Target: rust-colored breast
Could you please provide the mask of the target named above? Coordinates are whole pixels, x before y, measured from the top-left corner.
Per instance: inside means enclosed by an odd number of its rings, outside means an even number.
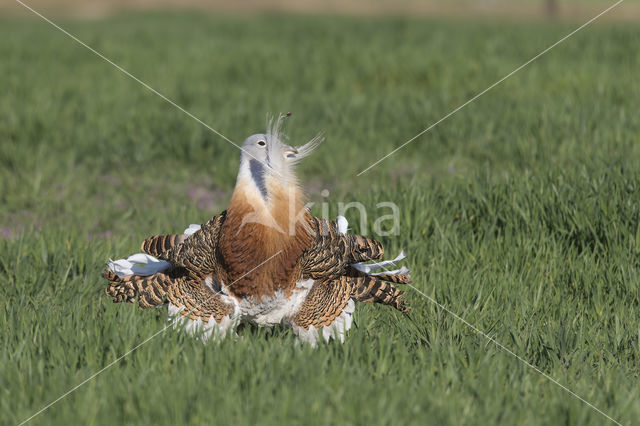
[[[248,202],[246,197],[241,193],[235,193],[227,211],[227,218],[222,227],[219,246],[226,278],[224,280],[231,294],[239,298],[252,297],[259,301],[263,296],[273,295],[275,291],[282,290],[289,295],[295,287],[295,283],[302,278],[298,262],[303,253],[311,247],[313,240],[309,233],[307,224],[311,216],[305,211],[290,229],[287,223],[283,223],[282,218],[286,213],[282,212],[276,204],[272,210],[259,211],[260,209]]]

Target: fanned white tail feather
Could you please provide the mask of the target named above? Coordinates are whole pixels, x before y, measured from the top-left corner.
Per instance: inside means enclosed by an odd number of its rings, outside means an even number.
[[[337,216],[336,223],[337,221],[337,231],[342,234],[346,234],[348,229],[348,223],[347,219],[343,216]]]
[[[410,275],[411,271],[411,270],[404,266],[403,267],[393,270],[386,270],[381,272],[373,273],[369,273],[367,274],[371,276],[388,275],[396,275],[400,274],[405,275]]]
[[[392,260],[384,261],[373,263],[368,264],[360,262],[350,265],[362,272],[372,275],[376,275],[372,273],[379,270],[384,269],[388,266],[393,265],[407,257],[406,256],[403,250],[397,257]],[[384,273],[399,273],[394,271],[383,272]]]
[[[108,262],[108,269],[112,272],[116,273],[119,278],[125,278],[126,276],[133,275],[148,276],[164,270],[171,266],[169,262],[161,260],[147,254],[141,253],[137,253],[130,256],[126,259],[110,260]]]
[[[200,318],[194,320],[180,314],[185,308],[184,306],[180,307],[175,306],[169,303],[168,308],[168,320],[174,329],[182,327],[186,333],[194,337],[199,337],[203,343],[211,339],[215,341],[223,339],[229,334],[232,334],[239,321],[239,315],[225,316],[219,324],[212,316],[205,321]],[[238,313],[238,310],[233,311]]]
[[[190,236],[201,229],[201,225],[197,224],[190,224],[188,228],[184,230],[184,236],[185,234],[188,238]]]

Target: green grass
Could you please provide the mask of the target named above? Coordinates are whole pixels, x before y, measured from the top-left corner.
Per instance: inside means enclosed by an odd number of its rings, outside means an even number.
[[[320,189],[331,188],[332,215],[338,201],[362,201],[372,212],[379,201],[394,201],[401,209],[400,236],[382,238],[389,254],[406,248],[415,286],[614,418],[628,425],[640,418],[640,133],[639,28],[629,25],[595,24],[572,38],[361,177],[355,174],[578,26],[570,23],[440,22],[418,20],[280,16],[220,17],[190,14],[145,14],[82,22],[61,21],[65,28],[236,142],[264,128],[267,113],[293,111],[287,130],[297,144],[324,130],[328,141],[299,170],[313,200],[320,201]],[[163,328],[167,310],[141,311],[132,305],[111,304],[99,274],[107,260],[135,252],[144,236],[182,230],[189,223],[202,222],[225,207],[233,186],[239,155],[237,149],[45,23],[25,18],[0,22],[0,47],[0,331],[0,424],[16,424]],[[380,306],[360,305],[346,343],[297,348],[291,331],[248,329],[237,339],[207,345],[169,329],[34,419],[33,424],[185,423],[434,424],[604,424],[607,419],[415,292],[407,289],[412,312],[409,318]]]

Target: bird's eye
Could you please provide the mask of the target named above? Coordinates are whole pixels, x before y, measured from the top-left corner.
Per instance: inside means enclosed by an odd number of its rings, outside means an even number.
[[[259,142],[258,140],[258,145],[261,146],[265,146],[266,144],[266,142],[262,140],[260,140]]]

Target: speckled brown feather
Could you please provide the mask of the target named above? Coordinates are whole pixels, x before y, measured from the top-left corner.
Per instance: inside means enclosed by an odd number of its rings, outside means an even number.
[[[348,278],[350,281],[353,289],[352,296],[356,301],[378,303],[390,306],[404,313],[408,313],[409,309],[407,303],[401,298],[404,292],[400,290],[391,283],[380,280],[384,276],[372,276],[357,272],[352,276]],[[402,281],[397,281],[405,284],[409,282],[404,277]],[[387,275],[384,277],[392,277],[392,275]]]
[[[143,252],[156,257],[181,244],[187,237],[183,234],[171,234],[167,235],[158,235],[150,237],[144,240],[141,247]]]
[[[376,275],[372,275],[377,279],[383,281],[387,281],[398,284],[407,284],[411,282],[410,275],[401,273],[395,274],[385,273],[381,273]]]
[[[378,241],[354,234],[343,234],[338,232],[336,223],[328,220],[312,217],[310,221],[310,225],[314,239],[314,244],[309,250],[305,252],[300,261],[303,277],[324,281],[337,279],[346,274],[351,264],[365,261],[381,259],[384,253],[383,247]]]
[[[351,298],[353,282],[346,277],[325,283],[315,282],[306,297],[299,310],[293,318],[294,324],[301,327],[306,330],[311,326],[318,328],[322,326],[329,326],[339,317]]]
[[[116,302],[133,302],[137,297],[140,308],[156,306],[169,302],[176,306],[185,306],[181,314],[188,315],[193,319],[199,317],[206,321],[212,315],[218,322],[231,311],[232,307],[222,302],[220,295],[208,288],[203,282],[206,277],[212,277],[214,284],[218,282],[220,272],[217,247],[221,225],[225,217],[225,211],[208,221],[197,231],[188,238],[184,235],[161,235],[148,238],[142,243],[142,250],[148,254],[170,262],[173,266],[169,269],[150,276],[128,276],[122,279],[107,269],[102,275],[111,282],[104,291]]]
[[[175,266],[181,266],[185,268],[192,274],[201,278],[211,275],[220,283],[224,275],[221,263],[220,253],[218,248],[221,228],[226,218],[226,210],[219,215],[215,216],[205,223],[201,225],[201,229],[197,231],[178,245],[175,245],[167,251],[158,254],[158,258],[165,260],[171,263]]]
[[[304,278],[311,278],[322,283],[332,282],[336,280],[343,286],[349,287],[354,300],[379,303],[391,306],[403,312],[408,312],[407,304],[400,299],[404,292],[397,289],[392,283],[405,284],[410,282],[410,276],[406,274],[382,274],[375,276],[369,276],[354,269],[351,265],[355,263],[381,259],[383,255],[383,247],[378,241],[354,234],[343,234],[338,232],[335,222],[314,217],[311,224],[315,237],[314,246],[304,254],[300,261]]]
[[[381,281],[378,276],[371,276],[352,270],[352,275],[345,275],[336,280],[325,282],[316,281],[309,292],[304,302],[293,319],[294,324],[306,330],[311,326],[318,328],[331,325],[342,313],[351,297],[356,301],[376,303],[390,306],[404,313],[409,311],[407,304],[401,298],[404,292],[396,288],[392,283]],[[405,274],[401,280],[404,283],[408,282]],[[393,277],[393,275],[385,275],[385,277]]]
[[[180,312],[184,316],[188,316],[192,319],[200,318],[206,321],[212,316],[218,323],[233,311],[233,306],[222,301],[221,295],[213,291],[204,284],[203,280],[195,279],[185,268],[177,267],[149,276],[128,276],[122,279],[112,272],[108,270],[103,273],[104,278],[112,282],[105,289],[106,294],[113,298],[113,302],[134,302],[137,296],[139,307],[144,308],[158,306],[168,302],[178,307],[182,306],[186,308]]]

